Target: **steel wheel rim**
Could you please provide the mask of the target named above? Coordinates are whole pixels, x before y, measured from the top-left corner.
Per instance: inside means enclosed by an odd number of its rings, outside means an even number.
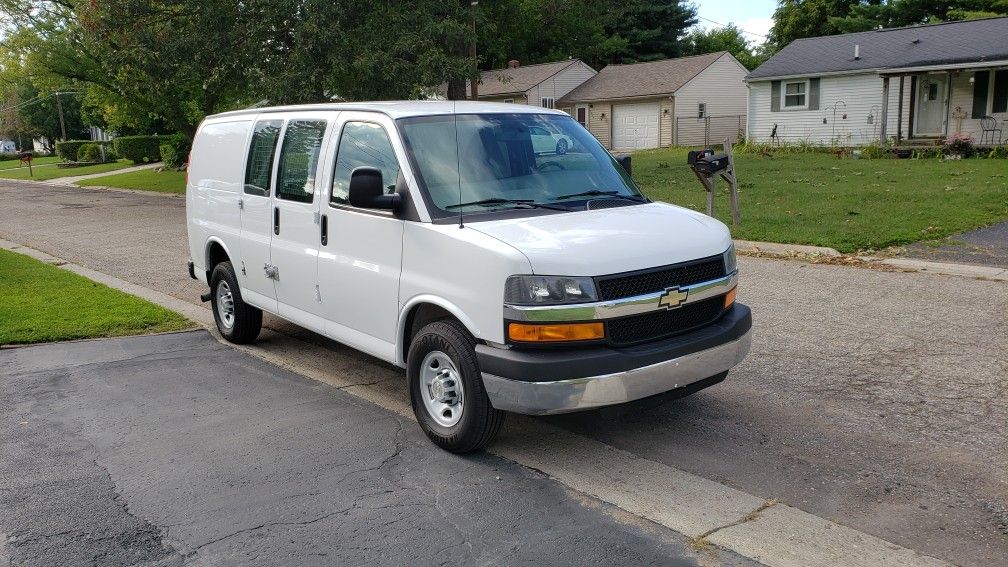
[[[422,361],[420,371],[420,393],[427,413],[435,422],[445,427],[452,427],[460,421],[464,410],[464,390],[462,381],[458,371],[450,357],[446,353],[439,351],[432,351]]]
[[[216,294],[216,302],[218,309],[218,313],[221,324],[227,329],[231,329],[234,325],[235,317],[234,298],[227,281],[220,281],[217,287]]]

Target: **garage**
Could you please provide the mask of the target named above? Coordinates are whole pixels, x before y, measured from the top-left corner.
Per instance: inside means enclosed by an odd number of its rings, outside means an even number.
[[[615,104],[612,108],[612,133],[613,139],[612,146],[616,149],[646,149],[659,147],[659,123],[660,105],[658,101],[641,103]]]

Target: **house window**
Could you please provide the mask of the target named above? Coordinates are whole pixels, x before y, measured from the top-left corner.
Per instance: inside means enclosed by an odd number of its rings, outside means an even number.
[[[927,101],[934,101],[938,99],[939,86],[936,82],[932,82],[927,85],[926,98]]]
[[[796,82],[788,82],[784,83],[782,91],[783,102],[782,107],[787,108],[798,109],[807,107],[807,101],[808,81],[798,81]]]
[[[541,106],[545,108],[550,108],[550,109],[554,108],[554,98],[547,98],[543,97],[545,98],[541,98]]]
[[[505,99],[504,98],[503,103],[507,103],[509,104],[514,103],[514,99],[512,98],[508,98],[510,99]]]
[[[706,103],[698,103],[698,118],[703,118],[707,116],[707,110]]]

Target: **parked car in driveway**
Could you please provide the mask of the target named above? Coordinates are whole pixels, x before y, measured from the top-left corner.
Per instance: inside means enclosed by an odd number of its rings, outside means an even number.
[[[191,276],[209,284],[203,299],[211,303],[220,334],[234,343],[249,343],[259,335],[264,310],[406,369],[411,402],[419,424],[432,441],[451,452],[468,452],[487,445],[499,431],[505,413],[550,414],[616,404],[672,390],[688,393],[718,382],[749,352],[751,310],[735,301],[737,273],[733,244],[725,225],[701,213],[644,198],[631,179],[628,160],[617,161],[580,125],[563,112],[534,107],[470,102],[392,102],[260,108],[213,115],[202,123],[195,138],[188,168],[187,211]],[[540,127],[557,141],[568,140],[565,152],[539,153],[535,147]]]
[[[538,153],[554,153],[558,155],[564,155],[572,147],[573,143],[570,137],[558,132],[553,132],[542,126],[533,126],[529,128],[530,138],[533,146],[533,150]]]

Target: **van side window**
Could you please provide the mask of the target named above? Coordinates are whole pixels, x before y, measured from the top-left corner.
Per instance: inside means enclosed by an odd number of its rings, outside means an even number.
[[[338,149],[330,201],[333,204],[347,204],[350,180],[353,170],[358,167],[374,167],[381,170],[383,182],[386,187],[386,195],[394,192],[400,168],[388,135],[380,125],[366,122],[347,122],[343,129]]]
[[[276,196],[281,199],[305,203],[312,203],[315,187],[315,175],[323,138],[327,123],[323,120],[293,120],[288,123],[281,151],[278,172]]]
[[[249,149],[245,173],[244,192],[248,194],[263,196],[268,196],[271,188],[272,167],[278,138],[282,124],[282,120],[268,120],[256,122]]]

